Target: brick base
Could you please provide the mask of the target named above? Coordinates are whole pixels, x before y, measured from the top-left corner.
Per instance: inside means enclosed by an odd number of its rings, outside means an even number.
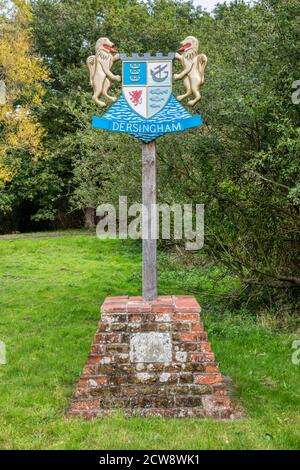
[[[226,419],[234,417],[233,410],[226,386],[220,373],[206,333],[200,320],[200,307],[194,297],[186,296],[161,296],[156,301],[146,302],[140,297],[107,297],[102,307],[102,317],[89,356],[78,385],[68,415],[89,418],[108,415],[115,409],[123,409],[125,414],[129,416],[198,417],[212,417]]]

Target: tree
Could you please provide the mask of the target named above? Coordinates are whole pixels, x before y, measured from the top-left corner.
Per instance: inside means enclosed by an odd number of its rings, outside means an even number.
[[[27,152],[34,158],[39,158],[43,153],[42,139],[44,131],[38,120],[36,112],[41,106],[44,93],[43,81],[47,79],[47,72],[40,59],[33,51],[30,25],[31,17],[30,7],[26,1],[19,0],[14,3],[16,9],[6,16],[2,13],[0,29],[0,69],[1,77],[6,87],[6,103],[0,107],[0,126],[1,130],[0,145],[0,185],[9,182],[18,171],[18,159],[14,157],[19,152]]]
[[[179,135],[163,137],[158,143],[159,202],[204,203],[206,208],[205,249],[209,255],[239,276],[246,299],[259,298],[261,302],[297,300],[299,296],[300,234],[300,189],[299,106],[293,105],[291,98],[293,81],[300,79],[299,48],[299,0],[261,0],[250,6],[241,0],[219,5],[211,16],[184,0],[152,0],[141,2],[137,0],[83,0],[34,0],[33,5],[33,37],[36,48],[48,67],[50,79],[45,86],[44,107],[39,117],[46,134],[43,140],[47,153],[44,165],[31,165],[32,155],[29,149],[22,161],[22,170],[5,186],[11,190],[5,194],[22,202],[35,201],[30,213],[33,218],[55,220],[55,211],[84,210],[104,202],[118,203],[118,195],[128,195],[129,201],[140,201],[140,145],[133,138],[92,130],[90,119],[98,110],[92,102],[86,65],[86,57],[93,53],[96,40],[102,36],[111,36],[120,52],[168,52],[177,48],[180,40],[190,33],[200,38],[201,51],[207,54],[209,59],[202,101],[196,111],[203,113],[204,127]],[[176,83],[173,90],[176,95],[183,84]],[[15,152],[14,163],[19,161],[19,150]],[[120,64],[116,65],[116,73],[120,73]]]

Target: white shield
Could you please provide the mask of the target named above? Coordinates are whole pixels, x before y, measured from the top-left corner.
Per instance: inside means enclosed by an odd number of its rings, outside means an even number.
[[[169,100],[172,90],[172,60],[154,57],[152,58],[129,58],[123,61],[123,94],[131,109],[144,118],[149,119],[161,111]]]

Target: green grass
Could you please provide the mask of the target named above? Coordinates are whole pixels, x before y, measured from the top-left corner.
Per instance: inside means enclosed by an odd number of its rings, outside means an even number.
[[[141,286],[141,261],[139,244],[127,241],[101,240],[84,236],[76,238],[0,241],[0,339],[7,345],[7,365],[0,365],[0,449],[15,449],[300,449],[300,407],[299,384],[300,367],[291,364],[292,342],[300,336],[287,330],[268,329],[246,312],[224,312],[218,315],[215,304],[204,302],[203,317],[222,372],[232,378],[247,417],[237,422],[221,422],[210,420],[174,420],[131,418],[127,419],[121,414],[89,422],[65,419],[65,412],[86,359],[99,318],[99,308],[106,295],[139,294]],[[159,285],[161,294],[173,294],[209,290],[217,294],[225,294],[238,282],[228,277],[215,282],[221,271],[214,266],[203,268],[202,272],[182,268],[161,255]],[[203,305],[203,299],[201,294],[198,299]]]

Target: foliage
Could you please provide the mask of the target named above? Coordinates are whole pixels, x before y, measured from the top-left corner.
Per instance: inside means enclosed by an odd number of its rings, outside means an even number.
[[[15,2],[16,9],[12,16],[3,17],[0,26],[0,74],[6,85],[6,104],[0,108],[0,127],[1,131],[0,146],[0,185],[11,180],[18,171],[17,161],[13,158],[17,151],[27,152],[36,159],[43,154],[42,140],[43,130],[37,118],[35,111],[41,107],[44,92],[42,82],[47,79],[47,72],[41,61],[32,51],[32,42],[30,26],[31,14],[30,8],[27,2],[20,0]]]
[[[296,304],[299,300],[300,274],[300,224],[299,137],[300,107],[292,104],[292,83],[300,78],[299,49],[299,0],[259,0],[251,7],[241,0],[218,6],[212,16],[193,6],[191,2],[178,0],[122,1],[87,0],[80,2],[73,0],[34,0],[32,25],[35,47],[47,65],[50,76],[43,101],[44,107],[39,120],[47,133],[44,143],[47,154],[45,169],[38,165],[32,167],[31,159],[14,154],[13,163],[15,167],[22,160],[22,170],[0,202],[0,208],[9,205],[15,214],[23,204],[20,188],[31,186],[30,194],[25,189],[24,198],[30,218],[55,220],[57,212],[80,210],[106,202],[117,203],[119,195],[128,195],[129,202],[139,201],[141,195],[140,144],[132,138],[93,130],[90,123],[91,116],[99,111],[92,102],[85,58],[93,53],[96,39],[102,36],[111,36],[120,52],[150,52],[175,50],[180,40],[189,33],[199,37],[202,51],[209,56],[203,99],[195,112],[203,112],[205,125],[200,129],[158,140],[158,197],[161,202],[185,202],[204,203],[206,207],[206,252],[241,279],[243,298],[270,304],[285,299]],[[33,190],[40,178],[49,183],[41,189]],[[183,85],[175,83],[175,95]],[[114,85],[116,95],[120,94],[120,87]],[[116,73],[120,73],[120,64],[116,64]],[[192,264],[197,265],[197,254]]]

